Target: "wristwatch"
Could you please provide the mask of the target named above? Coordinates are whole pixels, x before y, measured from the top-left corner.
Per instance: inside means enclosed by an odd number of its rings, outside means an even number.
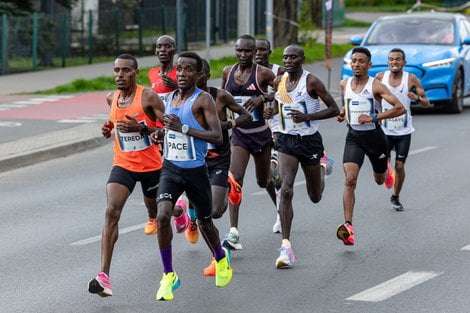
[[[372,122],[374,123],[377,122],[377,117],[376,113],[373,113],[369,116],[372,118]]]
[[[183,134],[187,135],[186,134],[189,132],[189,126],[185,124],[183,124],[181,129]]]

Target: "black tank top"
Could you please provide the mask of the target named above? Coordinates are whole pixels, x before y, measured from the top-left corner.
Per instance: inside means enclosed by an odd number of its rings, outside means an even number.
[[[227,129],[222,129],[223,140],[222,144],[218,145],[209,144],[208,147],[209,151],[207,157],[208,159],[230,155],[230,145],[229,134]],[[215,102],[216,102],[217,96],[217,88],[213,87],[209,87],[209,93],[212,97],[214,101]],[[227,119],[223,120],[221,121],[227,121]]]
[[[233,97],[240,96],[248,96],[255,97],[260,95],[264,93],[264,92],[258,84],[257,79],[258,64],[253,64],[251,73],[248,79],[244,85],[240,85],[236,84],[234,77],[235,70],[238,68],[239,64],[235,64],[232,68],[228,76],[224,89],[228,91]],[[257,121],[253,121],[248,125],[242,128],[246,129],[250,129],[259,127],[265,125],[265,121],[262,117],[264,108],[262,104],[254,110],[257,112],[252,112],[252,116],[257,115],[260,119]]]

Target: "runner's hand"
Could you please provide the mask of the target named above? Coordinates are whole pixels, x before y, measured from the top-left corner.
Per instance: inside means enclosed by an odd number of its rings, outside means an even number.
[[[110,121],[108,121],[104,123],[101,128],[103,136],[106,138],[110,138],[111,136],[111,132],[114,127],[114,124]]]
[[[344,108],[342,109],[341,110],[339,114],[336,118],[338,122],[343,122],[345,118],[345,115]]]
[[[358,122],[361,124],[372,123],[373,119],[369,115],[365,114],[361,114],[358,118]]]
[[[250,113],[256,109],[258,107],[264,104],[264,100],[262,97],[258,96],[259,97],[254,97],[245,102],[243,105]]]
[[[116,127],[119,131],[124,133],[133,132],[140,132],[144,126],[144,125],[138,122],[137,121],[134,116],[130,116],[126,114],[125,116],[128,120],[117,120],[116,123]]]
[[[297,110],[290,110],[290,111],[287,115],[292,117],[293,122],[295,123],[299,123],[304,122],[309,120],[308,115],[305,114]]]
[[[272,107],[268,106],[268,107],[264,109],[263,114],[263,118],[266,119],[270,119],[272,118],[274,113],[274,109]]]
[[[408,92],[407,96],[408,96],[409,99],[416,101],[419,99],[419,95],[415,94],[417,93],[412,92]]]
[[[161,75],[163,83],[163,85],[169,88],[173,89],[177,89],[178,87],[177,82],[165,74]]]
[[[165,114],[164,117],[164,122],[165,128],[175,131],[180,132],[182,132],[182,124],[178,116],[174,114]]]
[[[157,129],[157,130],[150,134],[151,141],[155,144],[160,144],[164,142],[164,136],[165,130],[162,128]]]

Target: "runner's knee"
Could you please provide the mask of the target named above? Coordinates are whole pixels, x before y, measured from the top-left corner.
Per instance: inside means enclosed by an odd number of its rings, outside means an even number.
[[[281,198],[283,199],[290,200],[288,201],[292,200],[293,196],[293,188],[291,187],[290,187],[285,186],[281,187]]]

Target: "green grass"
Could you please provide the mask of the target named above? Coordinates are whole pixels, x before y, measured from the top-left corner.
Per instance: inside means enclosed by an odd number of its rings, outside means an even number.
[[[415,3],[413,2],[408,5],[402,4],[391,5],[369,6],[346,6],[346,11],[351,12],[402,12],[404,13],[408,9]]]
[[[13,57],[8,60],[8,70],[10,73],[19,72],[31,71],[33,67],[31,57]],[[66,67],[82,65],[88,64],[88,57],[70,57],[65,59],[65,63]],[[40,59],[37,60],[37,70],[45,70],[57,68],[62,68],[62,57],[54,57],[52,60],[53,66],[40,66]],[[93,59],[93,63],[107,62],[112,61],[110,57],[95,56]]]
[[[86,92],[108,90],[114,90],[116,87],[112,76],[102,76],[92,79],[79,79],[75,80],[70,83],[62,85],[52,89],[36,92],[39,94],[57,94]],[[305,50],[306,63],[311,63],[317,61],[325,60],[325,45],[311,42],[303,46]],[[235,56],[231,56],[210,60],[211,70],[211,79],[221,78],[223,67],[237,63]],[[352,48],[352,44],[332,44],[332,57],[339,57],[344,55],[348,50]],[[145,86],[149,85],[147,77],[147,74],[150,68],[142,68],[137,78],[137,83]],[[270,61],[278,64],[282,64],[282,56],[283,48],[275,48],[271,57]]]
[[[372,23],[360,21],[354,20],[347,18],[344,19],[344,25],[343,23],[342,27],[370,27]]]

